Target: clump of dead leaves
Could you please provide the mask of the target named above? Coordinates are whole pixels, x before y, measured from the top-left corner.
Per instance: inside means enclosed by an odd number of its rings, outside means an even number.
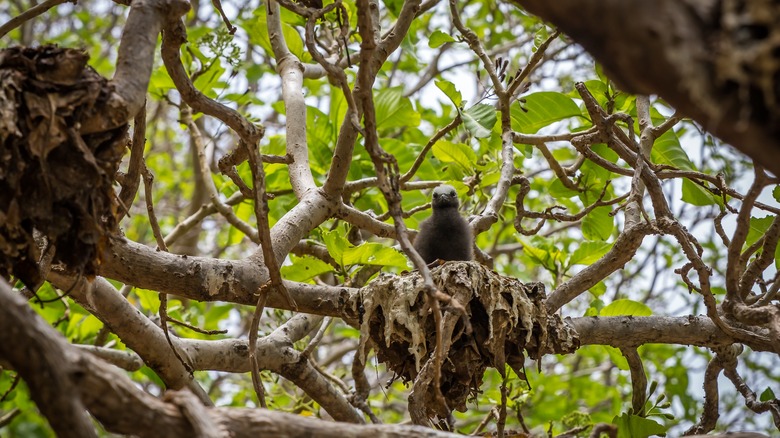
[[[435,318],[426,301],[422,278],[418,272],[400,276],[382,274],[363,289],[361,328],[361,353],[364,360],[369,348],[374,348],[379,360],[405,381],[415,382],[410,399],[410,413],[417,424],[424,418],[446,419],[454,408],[465,412],[467,400],[477,395],[486,367],[495,367],[502,375],[507,364],[520,376],[524,376],[525,353],[534,360],[546,353],[573,351],[580,345],[573,331],[566,326],[558,315],[549,315],[546,310],[544,286],[540,283],[523,284],[519,280],[501,275],[476,262],[449,262],[431,271],[437,288],[464,306],[465,314],[445,307],[442,320],[442,348],[444,352],[440,374],[440,390],[446,402],[446,407],[438,403],[431,366],[435,366],[436,328]]]
[[[15,276],[29,286],[37,285],[42,279],[38,262],[41,252],[37,242],[45,242],[44,253],[48,252],[52,263],[61,263],[88,276],[95,275],[108,231],[116,229],[115,213],[118,205],[112,184],[127,143],[127,125],[106,132],[84,135],[80,134],[80,126],[101,108],[112,91],[108,82],[87,65],[88,56],[81,51],[50,46],[33,48],[14,47],[0,51],[0,277]]]

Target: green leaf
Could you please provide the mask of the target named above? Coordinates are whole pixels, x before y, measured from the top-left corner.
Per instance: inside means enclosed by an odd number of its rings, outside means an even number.
[[[457,108],[460,108],[463,101],[461,93],[457,90],[455,86],[452,82],[444,80],[436,80],[435,84],[452,102]]]
[[[333,131],[338,133],[341,128],[348,109],[348,104],[342,90],[338,87],[330,86],[330,97],[331,95],[330,103],[329,116],[331,125],[334,127]]]
[[[471,170],[476,161],[476,156],[473,150],[468,145],[461,143],[455,143],[445,140],[439,140],[434,145],[432,149],[433,154],[436,158],[445,163],[455,163],[463,169],[468,171]]]
[[[156,314],[159,312],[160,304],[159,294],[154,291],[144,289],[136,288],[134,291],[138,297],[142,308],[152,314]]]
[[[635,415],[631,415],[624,413],[619,417],[615,416],[612,421],[618,428],[618,438],[645,438],[657,435],[665,436],[666,432],[666,428],[660,424],[653,420]]]
[[[537,92],[524,97],[525,103],[521,106],[519,102],[512,104],[510,112],[512,129],[522,133],[531,134],[535,133],[540,129],[553,123],[571,117],[581,116],[581,110],[573,100],[564,94],[555,92]]]
[[[582,232],[585,239],[594,241],[598,240],[605,241],[610,237],[614,228],[614,218],[609,215],[611,208],[607,206],[595,208],[583,218],[582,225]]]
[[[590,265],[599,259],[611,249],[613,245],[613,243],[585,241],[587,242],[582,242],[572,254],[569,263],[571,265],[581,264],[582,265]]]
[[[375,102],[377,130],[380,131],[401,127],[417,127],[420,123],[421,117],[419,113],[415,111],[409,98],[403,96],[403,87],[395,87],[379,90],[375,96]]]
[[[607,290],[606,284],[602,281],[600,281],[589,289],[588,291],[595,297],[599,297],[605,294]],[[601,307],[599,308],[603,308],[603,302],[601,302]]]
[[[213,304],[209,309],[205,315],[204,324],[204,328],[209,329],[215,329],[219,328],[219,323],[224,319],[228,317],[229,313],[235,309],[233,305],[229,304]]]
[[[293,265],[286,265],[281,268],[281,272],[284,278],[293,281],[304,282],[324,273],[333,271],[334,269],[331,265],[319,259],[309,256],[303,256],[301,257],[293,257]]]
[[[698,184],[685,178],[682,180],[682,199],[683,201],[692,205],[701,206],[715,205],[720,203],[721,198],[717,197],[707,190]]]
[[[549,36],[549,34],[546,26],[542,26],[534,35],[533,46],[533,52],[536,52],[539,48]]]
[[[324,175],[330,166],[333,158],[332,148],[335,143],[336,134],[330,121],[329,116],[317,108],[312,106],[307,106],[307,127],[306,131],[307,141],[309,148],[310,165],[313,172],[319,175]]]
[[[561,261],[563,254],[553,242],[545,238],[534,236],[533,241],[523,240],[523,252],[535,263],[539,264],[549,271],[554,272],[558,270],[556,263]]]
[[[213,90],[214,88],[225,88],[225,83],[219,80],[225,71],[225,69],[217,58],[211,65],[210,69],[196,78],[193,85],[204,94],[212,98],[216,98],[216,94]]]
[[[681,145],[674,131],[669,130],[656,140],[651,151],[651,161],[656,164],[662,164],[669,165],[682,170],[696,170],[694,165]]]
[[[90,338],[97,335],[98,333],[104,326],[103,322],[99,320],[96,316],[92,315],[87,315],[79,326],[79,334],[81,339],[85,339]]]
[[[547,188],[547,192],[551,196],[557,199],[566,198],[572,198],[580,194],[580,192],[571,189],[565,186],[559,178],[555,177],[552,181]]]
[[[270,41],[269,34],[267,29],[266,8],[257,8],[256,12],[257,16],[256,20],[246,21],[245,26],[251,43],[261,46],[269,56],[273,56],[274,54]],[[282,24],[282,32],[285,42],[291,53],[303,61],[307,61],[311,58],[307,51],[304,57],[304,45],[303,40],[297,30],[289,24],[283,21]]]
[[[774,216],[768,216],[761,218],[751,217],[750,222],[750,226],[746,240],[743,248],[746,248],[752,245],[762,237],[766,232],[774,220]]]
[[[326,232],[324,232],[322,237],[329,253],[340,266],[344,266],[344,253],[349,244],[345,236],[341,235],[337,230]]]
[[[384,244],[373,242],[367,242],[357,246],[350,244],[343,233],[338,230],[323,233],[323,239],[330,254],[339,265],[345,267],[358,264],[365,265],[390,266],[404,268],[408,268],[408,263],[405,256],[397,250]]]
[[[490,136],[493,127],[497,121],[496,110],[492,105],[484,104],[477,104],[462,112],[462,116],[465,128],[475,137],[478,138],[485,138]]]
[[[625,357],[619,349],[608,345],[604,345],[603,348],[608,354],[611,360],[615,365],[619,369],[624,371],[630,369],[627,359]]]
[[[780,202],[780,184],[773,189],[772,194],[774,198],[777,202]]]
[[[398,17],[401,11],[404,1],[402,0],[384,0],[385,5],[394,17]]]
[[[447,43],[457,41],[453,37],[439,30],[435,30],[430,36],[429,39],[428,44],[430,48],[437,48]]]
[[[149,93],[155,96],[162,96],[166,95],[168,91],[174,89],[175,85],[163,65],[152,72],[149,85]]]
[[[625,299],[620,299],[614,301],[602,309],[599,316],[652,316],[652,310],[647,305],[633,300]]]
[[[394,248],[378,243],[367,242],[356,247],[348,248],[344,254],[344,265],[351,265],[360,264],[367,265],[392,266],[404,268],[408,267],[407,261],[406,257]]]
[[[775,253],[775,268],[778,270],[780,270],[780,245],[777,245]]]
[[[584,82],[584,84],[594,97],[602,108],[603,107],[606,106],[608,100],[607,96],[609,92],[608,85],[600,80],[596,79],[592,79]],[[579,94],[576,89],[572,89],[570,93],[568,93],[569,96],[575,98],[580,98]]]
[[[767,402],[775,399],[776,398],[774,394],[774,393],[770,387],[767,387],[760,395],[760,401],[763,402]]]

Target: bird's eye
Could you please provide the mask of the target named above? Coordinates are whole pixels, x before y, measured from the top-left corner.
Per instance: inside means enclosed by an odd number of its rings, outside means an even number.
[[[434,200],[435,199],[439,197],[439,194],[438,193],[434,193],[433,196]]]
[[[452,197],[456,196],[456,192],[454,191],[453,191],[449,193],[449,196],[453,196]]]

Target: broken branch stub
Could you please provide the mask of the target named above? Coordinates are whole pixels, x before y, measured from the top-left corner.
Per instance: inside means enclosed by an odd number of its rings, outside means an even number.
[[[487,367],[495,367],[502,375],[507,364],[520,376],[524,376],[523,369],[526,351],[530,358],[539,359],[543,354],[573,352],[580,344],[573,330],[563,323],[559,315],[549,315],[546,310],[544,286],[540,283],[523,284],[516,279],[500,275],[477,262],[449,262],[432,270],[436,288],[461,303],[473,329],[469,333],[460,313],[445,305],[442,310],[447,310],[442,321],[442,348],[445,355],[441,365],[441,391],[449,409],[466,410],[466,402],[477,394]],[[405,381],[428,380],[424,396],[415,395],[416,399],[423,400],[425,414],[430,418],[440,417],[444,414],[437,405],[434,384],[421,370],[434,364],[436,341],[436,328],[434,317],[426,305],[422,278],[417,271],[403,276],[382,274],[363,289],[363,312],[361,320],[361,354],[364,360],[370,347],[375,349],[378,359]]]

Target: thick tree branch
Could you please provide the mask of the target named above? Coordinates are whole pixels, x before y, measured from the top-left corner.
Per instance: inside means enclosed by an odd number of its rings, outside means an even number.
[[[116,368],[68,344],[62,336],[35,314],[22,297],[14,294],[6,283],[1,282],[0,290],[0,356],[9,360],[23,375],[39,408],[51,421],[52,426],[61,437],[84,437],[97,436],[84,407],[110,432],[145,437],[167,437],[198,436],[195,432],[229,430],[232,437],[240,438],[262,436],[288,437],[309,436],[340,438],[356,438],[366,436],[381,438],[453,438],[457,435],[414,426],[380,425],[361,426],[331,422],[289,414],[256,409],[196,407],[191,396],[173,394],[162,401],[142,390],[123,373],[119,373]],[[192,417],[193,410],[203,417],[196,422]],[[181,397],[188,397],[187,402],[182,401]]]
[[[77,393],[77,388],[72,379],[85,371],[74,364],[79,358],[78,352],[61,340],[60,335],[34,312],[20,294],[16,294],[4,280],[0,280],[0,357],[11,364],[20,374],[30,389],[30,395],[57,435],[63,437],[97,437],[96,432]]]
[[[654,226],[647,223],[639,223],[631,228],[625,229],[618,235],[612,248],[601,258],[593,264],[588,266],[552,291],[547,301],[548,311],[555,312],[563,306],[616,270],[621,268],[632,259],[642,243],[644,237],[655,232]]]
[[[287,150],[288,155],[293,156],[293,162],[289,167],[290,181],[297,198],[302,199],[307,192],[316,188],[308,158],[308,145],[306,137],[306,124],[307,112],[306,105],[303,95],[303,79],[304,67],[299,59],[289,51],[282,30],[280,9],[277,2],[272,0],[268,4],[267,28],[271,44],[277,64],[277,68],[282,82],[282,96],[285,108],[285,119]]]
[[[116,70],[111,83],[115,91],[109,97],[104,108],[97,108],[88,120],[80,128],[80,134],[86,134],[107,131],[123,124],[135,116],[144,104],[153,66],[158,34],[166,21],[178,19],[190,9],[188,0],[134,0],[120,41]]]
[[[257,301],[255,293],[261,285],[270,280],[264,270],[258,270],[257,265],[245,260],[235,261],[203,257],[193,257],[162,252],[141,244],[116,237],[112,242],[109,254],[101,266],[101,275],[138,287],[178,295],[200,301],[219,301],[250,305],[255,305]],[[357,320],[356,293],[358,289],[332,286],[318,286],[286,281],[285,285],[301,312],[323,315],[339,316],[349,320]],[[282,296],[272,290],[266,305],[277,308],[288,308]]]

